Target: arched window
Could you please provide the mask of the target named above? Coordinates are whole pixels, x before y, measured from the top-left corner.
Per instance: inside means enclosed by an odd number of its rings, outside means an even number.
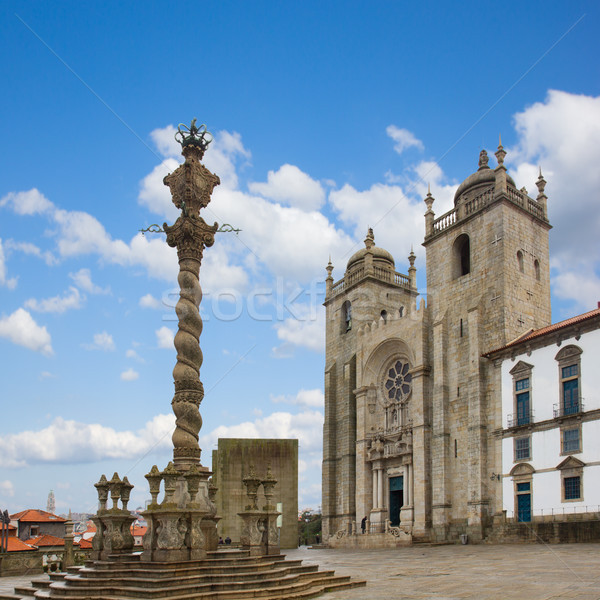
[[[524,261],[523,254],[521,250],[520,249],[517,253],[517,258],[519,270],[522,274],[524,271]]]
[[[404,315],[404,306],[401,306],[399,309],[399,317],[403,317]]]
[[[453,247],[453,278],[457,278],[469,274],[471,269],[470,250],[470,241],[467,234],[461,234],[455,241]]]
[[[387,318],[388,314],[386,310],[382,310],[380,316],[384,323],[387,323]]]
[[[535,276],[536,280],[540,281],[540,265],[539,260],[535,259],[534,262],[534,266]]]
[[[342,306],[342,333],[349,331],[352,327],[352,309],[350,301],[345,301]]]

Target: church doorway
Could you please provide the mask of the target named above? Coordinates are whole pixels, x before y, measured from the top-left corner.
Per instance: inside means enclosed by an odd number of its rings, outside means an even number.
[[[403,476],[389,477],[389,501],[390,513],[389,517],[390,521],[390,525],[395,527],[400,524],[400,513],[403,503]]]

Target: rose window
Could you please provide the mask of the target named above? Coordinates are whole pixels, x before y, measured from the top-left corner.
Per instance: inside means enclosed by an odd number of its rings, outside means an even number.
[[[384,382],[384,391],[387,400],[399,402],[407,398],[411,390],[412,376],[409,372],[409,364],[398,359],[388,370]]]

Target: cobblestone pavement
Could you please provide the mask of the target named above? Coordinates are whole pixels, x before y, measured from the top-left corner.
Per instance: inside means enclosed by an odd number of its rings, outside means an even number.
[[[367,580],[367,586],[328,594],[323,600],[421,600],[425,599],[446,600],[464,599],[491,600],[548,600],[563,599],[600,600],[600,544],[537,545],[467,545],[421,546],[376,550],[333,550],[301,548],[285,552],[289,558],[301,558],[307,563],[319,564],[321,569],[334,569],[337,575],[346,575]]]
[[[355,578],[367,580],[367,586],[328,594],[322,598],[328,600],[463,600],[556,600],[561,599],[600,600],[600,544],[565,544],[561,545],[482,545],[420,546],[400,548],[393,550],[331,550],[302,548],[284,551],[289,559],[301,559],[307,564],[318,564],[321,569],[334,569],[338,575],[349,575]],[[0,577],[0,593],[11,593],[16,585],[28,584],[32,577]]]

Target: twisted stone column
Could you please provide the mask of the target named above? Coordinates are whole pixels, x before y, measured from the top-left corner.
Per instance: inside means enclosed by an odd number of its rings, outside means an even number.
[[[199,407],[204,395],[203,386],[199,378],[199,371],[203,360],[199,342],[202,326],[199,310],[202,294],[199,282],[199,272],[204,248],[212,246],[218,225],[208,225],[198,213],[210,202],[212,191],[220,182],[219,178],[208,170],[200,161],[208,143],[193,121],[187,136],[180,130],[185,162],[172,173],[164,177],[164,183],[170,188],[173,202],[182,212],[173,226],[164,225],[169,246],[177,248],[180,269],[178,277],[180,296],[176,306],[176,313],[178,317],[178,329],[174,342],[177,353],[177,362],[173,371],[175,390],[172,406],[176,419],[176,427],[172,437],[174,449],[173,453],[175,469],[186,472],[192,465],[200,465],[199,431],[202,424]]]

